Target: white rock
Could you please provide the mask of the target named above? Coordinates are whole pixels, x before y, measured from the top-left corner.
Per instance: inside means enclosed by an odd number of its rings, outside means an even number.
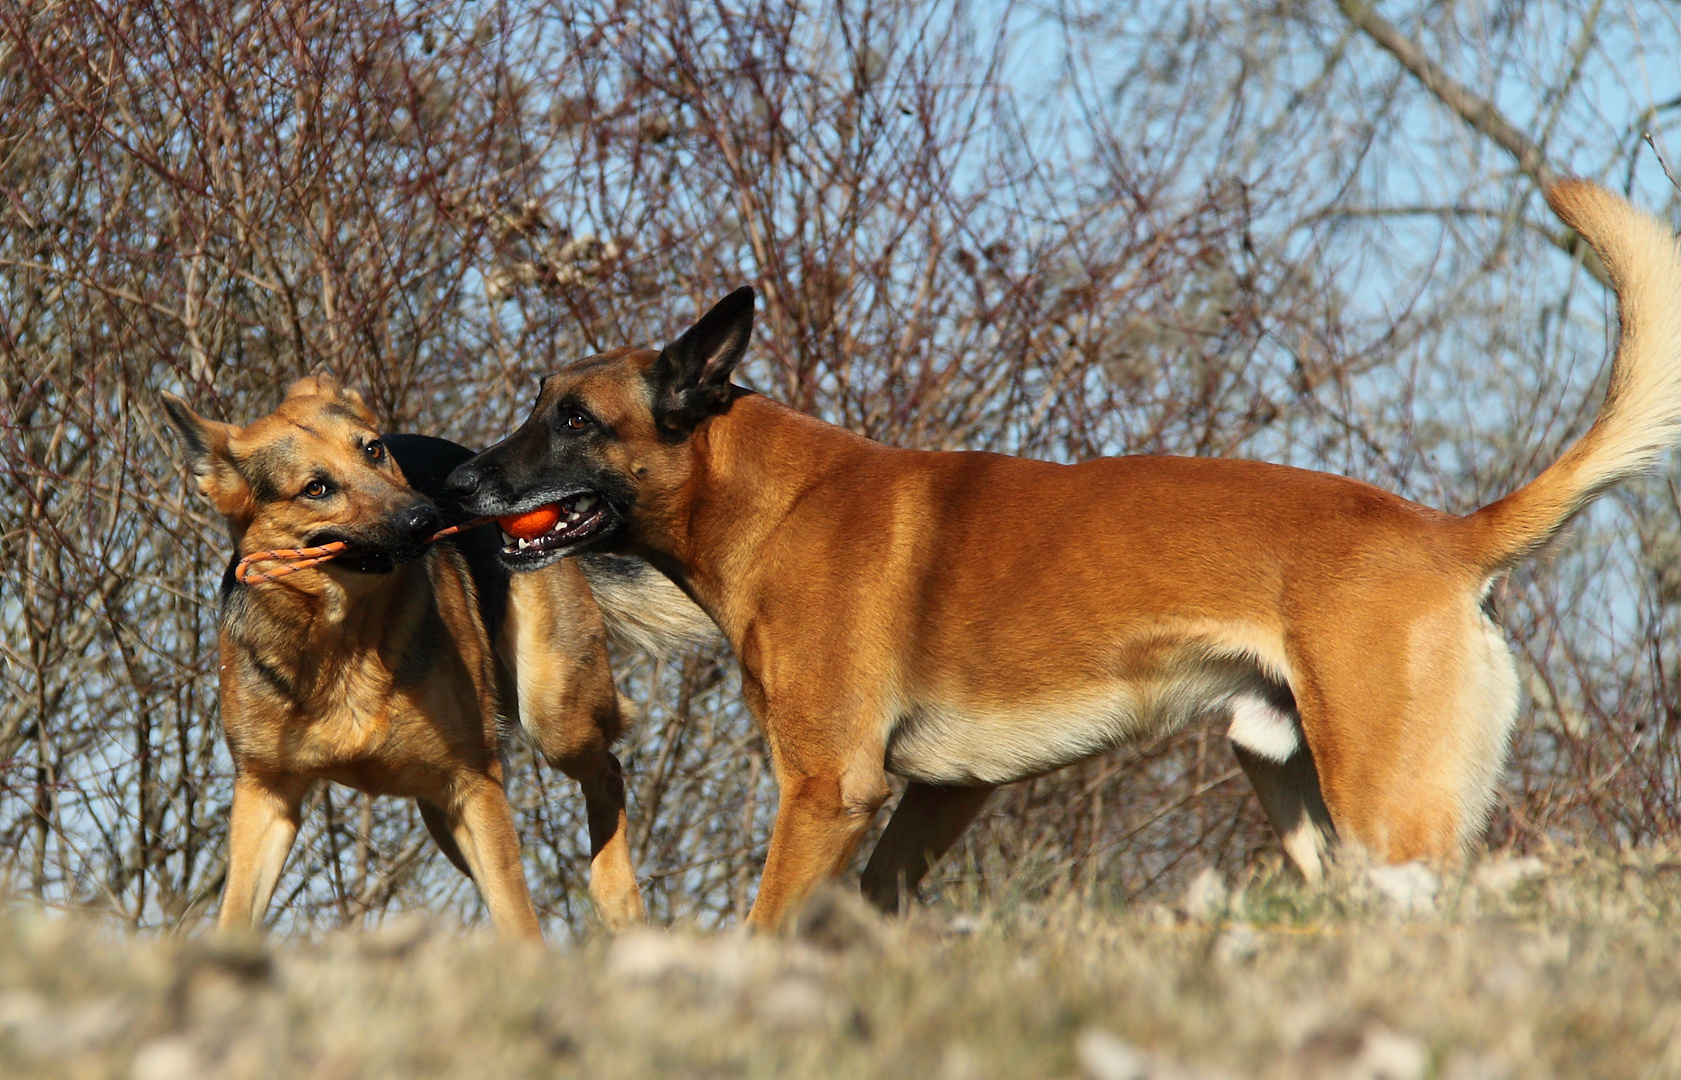
[[[8,1036],[23,1050],[37,1058],[58,1058],[102,1046],[114,1040],[125,1030],[131,1020],[130,1011],[114,999],[103,998],[52,1007],[42,998],[28,991],[16,991],[0,996],[0,1036]]]
[[[1264,938],[1247,923],[1236,923],[1224,929],[1216,940],[1214,946],[1214,956],[1220,963],[1229,964],[1245,962],[1255,957],[1260,950]]]
[[[1087,1080],[1151,1080],[1150,1058],[1132,1044],[1102,1029],[1090,1028],[1078,1035],[1075,1045],[1075,1057]]]
[[[759,993],[755,1009],[760,1020],[775,1028],[790,1030],[813,1026],[824,1020],[830,1012],[830,999],[822,986],[813,979],[794,975],[786,975],[774,980]]]
[[[203,1075],[206,1065],[186,1038],[173,1036],[153,1040],[140,1047],[132,1060],[129,1075],[131,1080],[186,1080]]]
[[[1230,1080],[1225,1076],[1191,1068],[1146,1052],[1123,1039],[1099,1028],[1088,1028],[1077,1037],[1074,1049],[1076,1060],[1086,1080]]]
[[[1433,910],[1440,883],[1437,875],[1421,862],[1412,862],[1407,864],[1370,867],[1365,873],[1368,883],[1401,911],[1414,914],[1426,913]]]
[[[1477,868],[1473,875],[1474,884],[1483,891],[1499,895],[1507,894],[1524,882],[1543,876],[1546,872],[1546,865],[1539,857],[1530,856],[1522,858],[1498,857],[1486,862]]]
[[[0,995],[0,1034],[8,1034],[39,1022],[48,1017],[51,1011],[45,999],[31,990],[15,990]]]
[[[1396,1033],[1380,1026],[1375,1026],[1364,1032],[1358,1053],[1348,1072],[1349,1080],[1422,1080],[1429,1066],[1430,1056],[1426,1045],[1415,1037]]]
[[[937,1074],[939,1080],[971,1080],[984,1074],[980,1057],[973,1048],[962,1042],[954,1042],[947,1045],[942,1053],[940,1064]]]
[[[652,929],[643,928],[628,931],[615,938],[608,953],[606,965],[609,978],[631,982],[658,982],[675,973],[694,970],[697,958],[691,942],[686,939]]]
[[[830,962],[823,953],[799,943],[736,932],[702,936],[642,929],[626,932],[615,939],[607,954],[606,965],[609,978],[629,983],[670,987],[674,981],[709,991],[733,993],[784,974],[820,978]]]
[[[1179,903],[1180,911],[1191,921],[1208,922],[1223,917],[1230,907],[1230,893],[1222,877],[1213,866],[1205,868],[1191,880]]]

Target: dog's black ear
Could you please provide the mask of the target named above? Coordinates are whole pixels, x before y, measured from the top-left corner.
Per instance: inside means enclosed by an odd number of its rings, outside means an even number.
[[[161,398],[171,426],[184,452],[200,492],[217,508],[230,516],[249,500],[249,488],[233,459],[230,444],[237,429],[230,425],[206,419],[198,415],[180,398],[164,392]]]
[[[750,285],[736,290],[720,301],[678,339],[664,349],[647,373],[653,389],[655,423],[664,434],[681,437],[687,435],[706,417],[725,410],[730,400],[730,375],[745,352],[751,336],[755,294]]]

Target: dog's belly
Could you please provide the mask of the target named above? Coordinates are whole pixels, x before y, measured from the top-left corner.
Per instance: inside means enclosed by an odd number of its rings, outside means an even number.
[[[1189,666],[1150,678],[1119,680],[1046,699],[1001,707],[948,701],[920,702],[903,713],[889,736],[885,764],[889,771],[923,782],[948,785],[1004,784],[1040,775],[1125,743],[1166,734],[1198,718],[1229,714],[1238,720],[1252,713],[1265,713],[1295,721],[1286,690],[1254,665],[1229,661]],[[1233,737],[1247,746],[1248,742],[1234,727]],[[1286,703],[1281,710],[1270,705],[1282,697]]]
[[[1001,784],[1048,772],[1139,736],[1146,725],[1130,702],[1119,700],[1108,703],[1046,709],[1042,707],[1010,712],[996,712],[921,706],[909,713],[897,724],[888,745],[885,764],[889,771],[917,780],[946,785]]]

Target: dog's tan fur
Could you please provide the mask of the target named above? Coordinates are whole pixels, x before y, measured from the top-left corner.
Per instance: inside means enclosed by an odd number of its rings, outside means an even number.
[[[492,648],[467,560],[455,542],[441,542],[385,573],[358,573],[337,561],[250,587],[226,578],[219,627],[222,718],[236,771],[227,874],[219,924],[234,928],[260,926],[297,830],[303,801],[316,782],[329,779],[372,794],[413,797],[438,845],[480,888],[493,922],[504,936],[541,936],[522,870],[517,835],[504,791],[497,714],[497,689],[549,761],[579,781],[585,793],[592,839],[591,894],[604,921],[615,928],[644,917],[627,845],[623,780],[609,748],[622,726],[607,656],[605,626],[576,560],[510,580],[498,573],[489,588],[506,588],[506,616]],[[227,521],[237,553],[304,546],[323,529],[360,530],[428,503],[409,487],[393,455],[379,448],[376,421],[358,395],[319,375],[293,384],[278,411],[241,429],[201,418],[177,398],[164,399],[202,493]],[[315,478],[326,478],[334,491],[315,500],[300,493]]]
[[[1249,461],[1134,456],[1065,466],[988,454],[893,450],[727,384],[751,325],[751,293],[733,294],[664,352],[624,349],[575,364],[547,380],[532,419],[509,439],[454,472],[449,482],[476,512],[506,512],[577,489],[598,492],[616,515],[595,543],[646,557],[680,584],[721,626],[742,666],[746,696],[772,751],[781,803],[751,923],[778,926],[818,880],[840,873],[887,792],[886,769],[912,781],[863,877],[868,896],[892,907],[960,833],[991,789],[1211,714],[1229,714],[1238,755],[1294,861],[1313,878],[1333,837],[1383,861],[1454,858],[1487,816],[1519,698],[1513,661],[1484,604],[1501,574],[1545,543],[1600,490],[1648,467],[1681,435],[1681,256],[1667,228],[1593,185],[1570,181],[1548,193],[1556,211],[1594,245],[1617,285],[1624,328],[1606,401],[1592,430],[1530,485],[1464,518],[1438,512],[1351,479]]]

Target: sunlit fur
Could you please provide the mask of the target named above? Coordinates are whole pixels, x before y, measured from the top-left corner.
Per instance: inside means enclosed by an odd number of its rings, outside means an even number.
[[[1426,508],[1359,481],[1258,462],[1160,457],[1109,458],[1067,466],[995,455],[894,450],[727,384],[751,324],[751,293],[732,293],[664,352],[620,349],[551,375],[530,421],[451,478],[482,513],[524,508],[545,491],[617,491],[622,521],[599,545],[649,559],[701,605],[723,631],[742,666],[745,695],[768,740],[780,789],[780,806],[752,922],[779,925],[819,879],[840,872],[886,793],[885,767],[912,781],[863,877],[866,894],[891,908],[963,829],[994,785],[1033,776],[1119,744],[1264,701],[1269,734],[1234,748],[1290,855],[1312,879],[1334,838],[1379,861],[1452,860],[1486,820],[1519,700],[1511,653],[1483,607],[1493,579],[1548,540],[1599,490],[1650,465],[1681,434],[1681,256],[1667,228],[1597,187],[1570,181],[1548,192],[1555,210],[1593,244],[1618,287],[1623,331],[1605,407],[1591,431],[1530,485],[1465,518]],[[587,441],[556,430],[552,415],[563,403],[597,418]]]
[[[177,398],[164,399],[200,491],[226,519],[238,557],[253,551],[306,546],[330,535],[353,543],[348,557],[255,586],[224,578],[219,626],[222,719],[236,770],[227,878],[219,920],[224,928],[260,926],[296,833],[303,801],[314,783],[330,779],[373,794],[416,798],[425,823],[444,853],[479,885],[494,924],[507,936],[539,937],[503,783],[497,690],[550,760],[583,783],[595,841],[590,890],[608,924],[639,920],[643,912],[626,845],[622,779],[608,748],[620,725],[602,624],[578,567],[568,564],[524,576],[514,589],[499,573],[476,579],[457,541],[420,548],[402,529],[419,507],[435,517],[431,503],[410,487],[361,398],[319,375],[299,381],[274,413],[242,428],[203,419]],[[349,556],[372,551],[419,557],[382,563],[388,573],[357,572]],[[487,626],[485,611],[498,612],[502,627]]]
[[[666,657],[679,654],[682,650],[721,640],[717,627],[672,581],[641,559],[588,553],[576,559],[602,613],[608,633],[619,645]]]

